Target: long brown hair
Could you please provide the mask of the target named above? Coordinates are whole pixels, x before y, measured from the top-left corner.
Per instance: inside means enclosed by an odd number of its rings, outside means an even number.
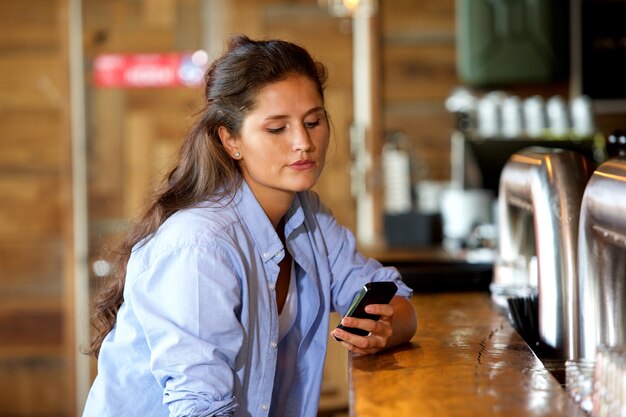
[[[243,35],[235,35],[230,40],[224,54],[213,62],[205,74],[205,103],[197,121],[187,134],[180,149],[176,165],[170,172],[161,190],[157,191],[148,208],[111,252],[113,268],[109,280],[96,297],[91,322],[96,331],[85,353],[97,357],[103,340],[114,326],[119,308],[122,304],[127,262],[134,247],[145,239],[149,239],[167,218],[179,210],[191,207],[205,200],[220,198],[233,192],[241,180],[237,163],[228,155],[219,138],[218,128],[223,125],[233,136],[238,136],[246,114],[254,108],[256,97],[260,89],[269,84],[283,79],[292,73],[306,76],[316,84],[318,91],[323,100],[327,69],[320,63],[315,61],[305,49],[293,43],[279,40],[255,41]]]

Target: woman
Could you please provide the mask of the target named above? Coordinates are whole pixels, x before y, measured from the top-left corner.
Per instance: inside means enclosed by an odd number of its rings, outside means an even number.
[[[381,316],[380,320],[344,319],[344,325],[370,331],[366,338],[335,329],[333,333],[349,351],[367,355],[409,340],[415,332],[415,315],[408,298],[411,293],[395,271],[357,253],[353,235],[337,223],[311,190],[323,170],[329,137],[329,124],[324,104],[325,69],[301,47],[284,41],[254,41],[244,36],[234,36],[225,54],[214,62],[206,73],[206,107],[182,146],[178,162],[150,208],[121,246],[114,282],[98,297],[94,319],[98,332],[91,344],[91,353],[98,357],[98,373],[87,400],[84,416],[102,417],[159,416],[316,416],[331,310],[345,313],[357,291],[368,281],[395,281],[400,290],[390,304],[370,306],[370,312]]]

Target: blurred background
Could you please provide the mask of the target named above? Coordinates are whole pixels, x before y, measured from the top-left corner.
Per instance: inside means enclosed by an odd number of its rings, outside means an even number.
[[[143,200],[166,171],[183,136],[202,104],[201,76],[208,62],[220,53],[229,34],[244,33],[254,38],[281,38],[302,44],[330,69],[326,101],[335,128],[327,168],[315,189],[341,222],[355,232],[364,251],[393,261],[393,254],[404,250],[426,259],[440,249],[493,249],[493,234],[486,233],[478,244],[470,239],[475,233],[452,223],[476,209],[491,212],[491,200],[472,203],[475,189],[497,198],[497,171],[507,156],[528,141],[559,141],[562,146],[586,147],[597,162],[606,156],[606,138],[626,125],[624,67],[626,2],[617,0],[381,0],[377,1],[289,0],[0,0],[0,416],[79,416],[96,364],[78,351],[88,339],[89,297],[110,268],[101,255],[102,246],[119,234],[140,211]],[[320,414],[347,410],[346,353],[330,350],[328,369]],[[523,109],[534,104],[542,110],[538,133],[532,134]],[[461,196],[442,197],[450,190],[461,190]],[[495,223],[488,215],[480,225]],[[576,120],[588,121],[577,130]]]

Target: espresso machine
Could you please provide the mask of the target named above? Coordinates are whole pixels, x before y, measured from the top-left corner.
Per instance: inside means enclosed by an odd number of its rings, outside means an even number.
[[[503,308],[512,308],[507,301],[513,298],[531,299],[536,296],[538,307],[537,316],[538,340],[552,359],[566,360],[577,356],[578,328],[578,237],[580,208],[585,186],[593,171],[592,163],[580,153],[562,149],[533,147],[524,149],[512,155],[501,172],[498,206],[498,220],[499,238],[497,258],[494,267],[494,277],[491,289],[493,299]],[[531,319],[522,317],[517,320]]]
[[[579,288],[578,292],[580,332],[579,357],[588,360],[594,360],[597,347],[601,345],[609,346],[626,345],[626,158],[614,158],[600,165],[593,174],[588,184],[583,197],[580,218],[579,241]]]

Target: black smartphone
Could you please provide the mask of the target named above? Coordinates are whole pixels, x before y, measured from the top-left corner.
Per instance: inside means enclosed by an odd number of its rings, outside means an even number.
[[[378,320],[380,316],[371,314],[365,312],[365,306],[372,304],[388,304],[391,300],[397,291],[397,287],[395,283],[390,281],[384,282],[371,282],[366,284],[355,297],[350,307],[344,317],[349,317],[364,318],[374,320]],[[369,332],[361,329],[343,326],[340,321],[336,327],[348,332],[362,336],[366,336]],[[335,337],[336,340],[341,341],[341,339]]]

